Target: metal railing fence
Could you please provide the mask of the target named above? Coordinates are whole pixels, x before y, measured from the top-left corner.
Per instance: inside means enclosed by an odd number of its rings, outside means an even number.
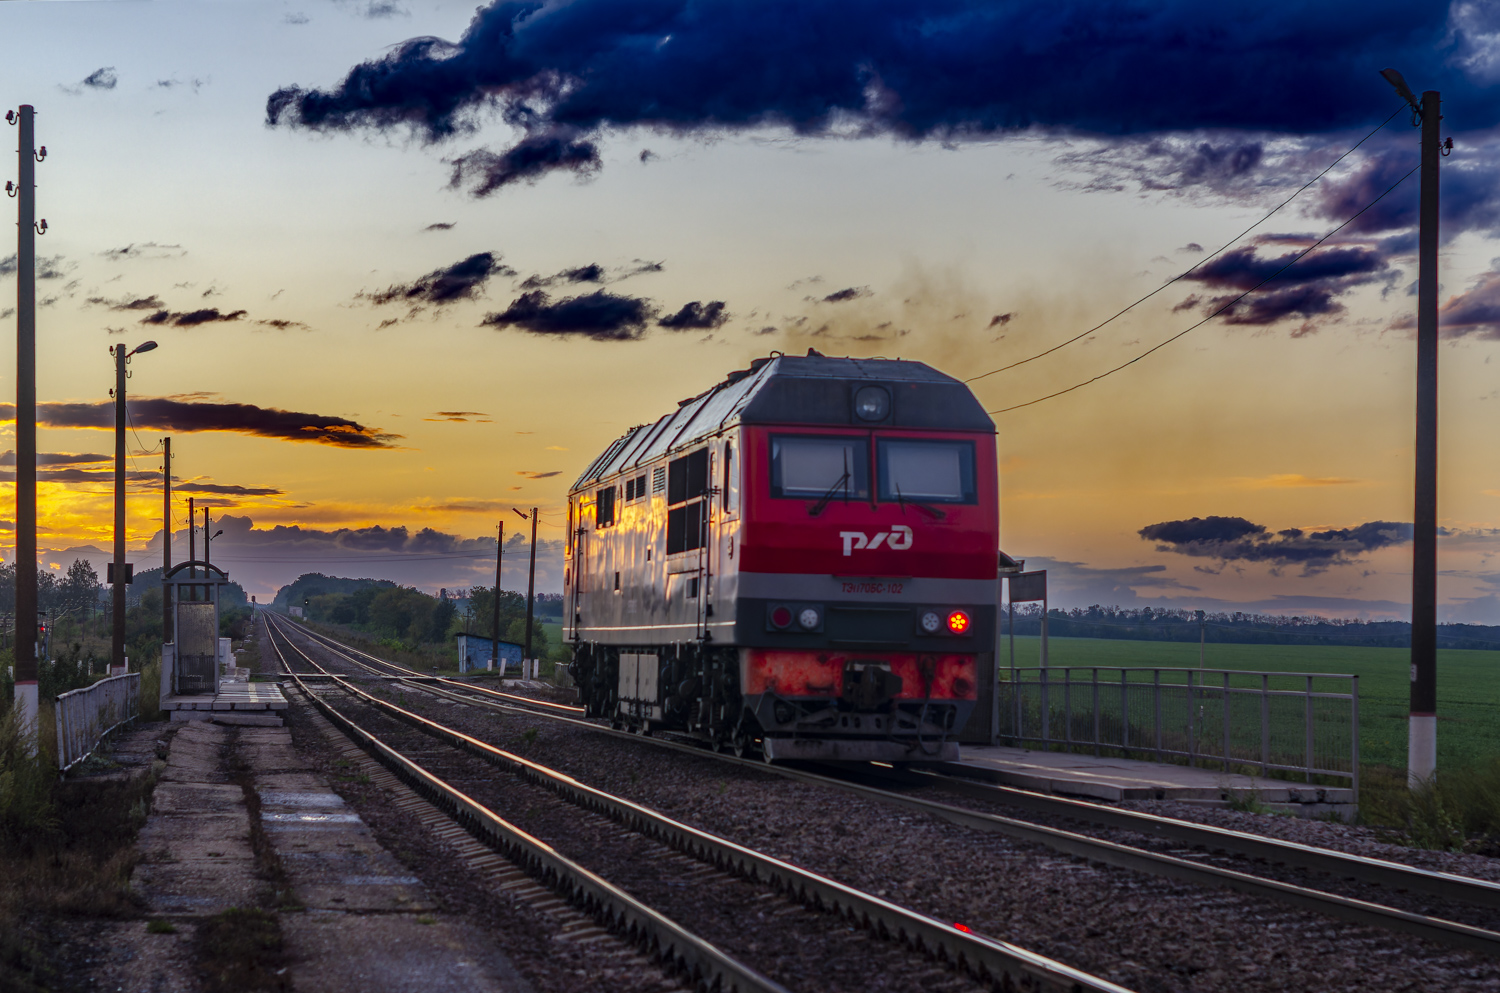
[[[1053,667],[999,670],[999,739],[1050,746],[1117,750],[1139,758],[1186,758],[1191,766],[1206,762],[1221,764],[1227,773],[1234,766],[1258,766],[1263,776],[1275,770],[1304,774],[1309,783],[1314,775],[1347,778],[1357,793],[1359,772],[1357,675],[1164,668]]]
[[[60,694],[55,700],[59,771],[65,771],[89,755],[107,733],[140,713],[140,673],[128,673],[123,675],[106,678],[87,686]]]

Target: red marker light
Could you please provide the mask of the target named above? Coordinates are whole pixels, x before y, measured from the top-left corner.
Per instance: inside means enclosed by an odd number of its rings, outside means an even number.
[[[790,609],[784,606],[779,606],[774,609],[771,616],[772,625],[778,628],[787,628],[792,622],[792,614]]]
[[[952,611],[947,618],[947,624],[950,631],[955,634],[961,634],[967,631],[971,623],[969,615],[965,612],[961,611]]]
[[[973,933],[971,928],[961,923],[954,922],[953,927],[957,930],[964,933]]]

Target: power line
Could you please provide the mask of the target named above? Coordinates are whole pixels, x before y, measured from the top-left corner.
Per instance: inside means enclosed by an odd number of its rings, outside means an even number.
[[[1073,391],[1096,382],[1137,362],[1215,318],[1238,303],[1252,293],[1276,278],[1379,202],[1419,169],[1420,164],[1404,175],[1368,204],[1277,270],[1199,321],[1122,364],[1070,387],[1027,402],[987,412],[992,415],[1004,413],[1039,403]]]
[[[1382,129],[1407,106],[1403,103],[1397,110],[1319,173],[1269,212],[1212,253],[1189,268],[1082,333],[1034,355],[965,380],[964,383],[971,383],[1034,361],[1061,349],[1092,334],[1197,270],[1225,251],[1254,229],[1264,223],[1320,179]]]

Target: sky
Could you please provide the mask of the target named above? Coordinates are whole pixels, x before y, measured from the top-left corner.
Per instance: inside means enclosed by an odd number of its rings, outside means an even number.
[[[1001,458],[1002,547],[1050,575],[1053,605],[1139,605],[1404,619],[1410,594],[1417,129],[1379,69],[1396,66],[1416,90],[1441,89],[1453,153],[1443,160],[1440,617],[1500,624],[1500,474],[1493,453],[1500,406],[1493,365],[1500,338],[1500,4],[1085,2],[705,2],[437,3],[414,0],[119,1],[0,4],[0,34],[15,41],[0,68],[0,103],[38,109],[39,256],[40,546],[50,568],[87,556],[102,571],[111,539],[111,344],[161,346],[131,360],[129,546],[139,569],[161,562],[161,437],[173,436],[174,528],[185,525],[187,496],[212,509],[215,561],[262,599],[305,571],[392,579],[433,591],[493,581],[496,522],[505,521],[505,587],[524,587],[530,525],[511,510],[539,508],[537,589],[559,592],[567,486],[608,442],[772,351],[914,358],[967,381],[996,420]],[[14,332],[15,260],[0,246],[0,351]],[[13,365],[0,359],[0,399],[13,395]],[[0,501],[9,498],[11,454],[0,458]]]

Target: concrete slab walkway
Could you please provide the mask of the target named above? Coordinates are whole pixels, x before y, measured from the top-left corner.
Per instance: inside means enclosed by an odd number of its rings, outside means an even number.
[[[332,993],[527,993],[531,987],[487,937],[438,912],[428,890],[374,839],[369,828],[295,750],[287,728],[231,728],[196,720],[181,727],[172,740],[165,771],[154,792],[152,812],[137,841],[143,857],[131,880],[153,916],[173,919],[189,930],[195,921],[239,906],[278,910],[293,988]],[[253,836],[259,831],[267,843],[258,859]]]
[[[1325,787],[1167,763],[998,746],[964,744],[959,763],[942,763],[943,771],[1045,793],[1068,795],[1114,802],[1125,800],[1169,800],[1223,804],[1233,797],[1246,798],[1253,796],[1268,807],[1311,817],[1327,813],[1352,814],[1355,797],[1352,788]]]

